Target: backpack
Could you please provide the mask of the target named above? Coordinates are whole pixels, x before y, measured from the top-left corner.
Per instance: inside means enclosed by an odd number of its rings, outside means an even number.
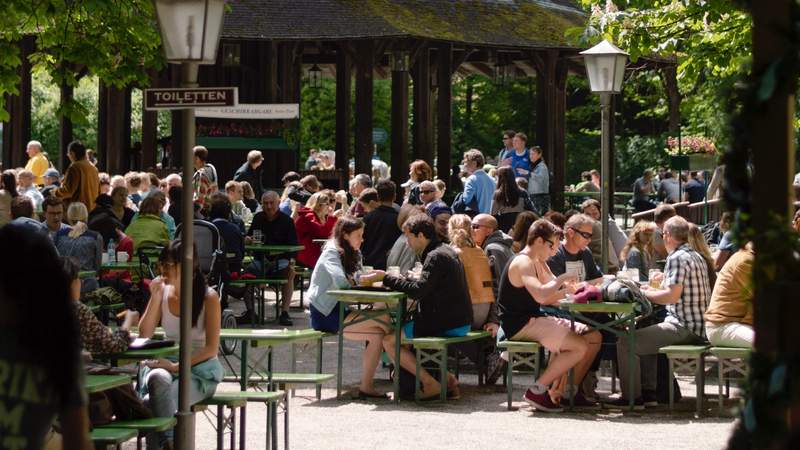
[[[653,307],[650,301],[641,290],[637,282],[625,279],[618,279],[604,282],[600,289],[602,293],[602,298],[604,302],[630,303],[636,303],[635,310],[637,315],[645,317],[650,316],[653,312]]]
[[[457,253],[462,264],[469,293],[472,304],[491,303],[495,301],[493,290],[493,286],[491,268],[488,258],[482,249],[475,247],[464,247]]]

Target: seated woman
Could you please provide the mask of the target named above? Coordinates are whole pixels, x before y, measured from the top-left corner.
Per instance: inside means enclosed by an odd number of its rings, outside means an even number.
[[[328,295],[327,291],[333,289],[347,289],[361,282],[367,284],[379,279],[378,271],[372,274],[363,274],[360,248],[363,241],[364,224],[361,219],[350,216],[343,216],[334,227],[333,238],[325,244],[321,255],[312,273],[309,290],[311,325],[315,330],[337,333],[339,322],[339,305],[336,299]],[[385,315],[348,326],[344,331],[344,337],[349,340],[366,341],[367,345],[363,356],[361,380],[358,394],[360,398],[386,398],[385,394],[378,393],[374,387],[373,378],[381,353],[385,348],[390,358],[395,359],[394,345],[386,346],[386,336],[391,335],[392,329],[386,324],[390,322],[389,316]],[[424,370],[421,378],[426,396],[436,397],[439,393],[439,383]],[[413,373],[415,369],[414,356],[406,349],[402,349],[400,366]],[[360,313],[356,311],[346,311],[343,322],[348,323],[360,319]]]
[[[531,211],[526,211],[521,213],[517,216],[513,226],[509,233],[513,240],[512,249],[514,253],[520,252],[526,245],[528,231],[530,227],[539,217],[537,214]]]
[[[754,341],[753,316],[753,292],[752,277],[754,254],[752,243],[748,243],[733,255],[723,267],[714,286],[708,307],[704,314],[706,335],[713,346],[752,348]]]
[[[601,336],[598,331],[592,331],[585,324],[575,323],[575,332],[571,331],[569,320],[544,315],[539,306],[555,304],[567,294],[574,292],[576,275],[570,271],[555,278],[546,262],[560,247],[561,230],[544,218],[533,223],[529,231],[526,246],[521,252],[512,259],[503,275],[498,293],[502,334],[508,339],[523,341],[537,341],[551,352],[550,360],[545,370],[525,394],[524,400],[538,410],[550,412],[562,411],[559,404],[565,390],[566,376],[570,369],[574,369],[574,381],[579,387],[600,346]],[[568,395],[575,393],[576,404],[587,402],[575,386],[566,391]]]
[[[72,202],[69,206],[67,212],[67,219],[72,228],[60,231],[55,242],[58,251],[61,256],[74,258],[78,264],[80,271],[98,271],[100,267],[103,247],[102,236],[98,233],[87,228],[88,212],[86,206],[80,202]],[[98,278],[94,276],[83,280],[80,293],[89,292],[98,288]]]
[[[654,255],[653,238],[655,231],[657,227],[654,222],[643,220],[639,220],[630,232],[629,237],[619,256],[620,260],[626,269],[639,269],[639,281],[648,281],[649,270],[656,268],[656,259]]]
[[[167,207],[168,203],[166,195],[161,190],[153,190],[147,197],[152,197],[158,202],[159,212],[158,214],[160,218],[165,224],[167,228],[169,240],[173,240],[176,232],[176,223],[174,218],[164,210],[169,208]],[[133,216],[133,220],[137,219],[141,211]]]
[[[524,211],[533,211],[533,207],[527,191],[520,189],[517,185],[515,180],[514,169],[510,167],[501,167],[497,169],[497,187],[493,195],[490,214],[494,216],[497,220],[499,229],[504,232],[508,232],[512,227],[518,215]]]
[[[206,285],[205,278],[198,265],[197,251],[195,246],[192,280],[192,323],[190,344],[192,349],[191,362],[192,366],[189,399],[191,405],[214,395],[218,383],[222,380],[223,370],[217,358],[221,319],[220,301],[217,293]],[[180,291],[182,242],[173,240],[162,250],[159,260],[162,274],[150,283],[151,296],[145,311],[139,323],[139,336],[145,338],[153,337],[157,325],[163,327],[166,337],[180,344]],[[140,375],[141,384],[139,390],[145,403],[156,417],[171,417],[177,412],[179,364],[172,359],[145,360]],[[147,435],[147,448],[162,448],[172,437],[169,432]],[[142,203],[151,199],[149,195]]]
[[[305,206],[298,207],[295,222],[295,227],[298,243],[305,248],[297,254],[297,261],[307,267],[314,267],[321,253],[320,246],[314,243],[314,239],[328,239],[337,221],[336,217],[332,214],[334,205],[330,198],[329,193],[324,190],[313,194],[308,200]]]
[[[161,208],[162,206],[160,200],[154,195],[148,195],[140,204],[140,209],[136,216],[125,230],[125,234],[133,240],[134,246],[133,251],[136,255],[139,248],[146,247],[161,246],[166,245],[169,241],[169,235],[166,224],[160,217]]]
[[[400,273],[405,273],[413,268],[416,263],[420,261],[418,255],[409,247],[405,234],[401,234],[397,239],[390,250],[387,259],[387,268],[394,266],[399,268]],[[421,214],[425,214],[424,208],[419,205],[415,205],[407,204],[402,207],[398,215],[397,223],[399,229],[403,230],[403,225],[410,217]]]
[[[127,187],[123,186],[120,186],[113,189],[110,194],[112,201],[111,209],[115,217],[126,227],[130,224],[134,217],[136,212],[128,206],[129,201],[132,205],[134,203],[129,199]]]
[[[96,316],[86,304],[80,302],[80,291],[81,285],[79,277],[79,267],[73,258],[62,257],[63,267],[66,274],[71,281],[70,288],[71,299],[76,308],[76,313],[80,329],[81,343],[83,349],[93,354],[110,354],[121,353],[128,349],[130,341],[129,330],[132,324],[138,323],[139,313],[130,310],[126,311],[124,322],[120,327],[113,331],[98,320]]]

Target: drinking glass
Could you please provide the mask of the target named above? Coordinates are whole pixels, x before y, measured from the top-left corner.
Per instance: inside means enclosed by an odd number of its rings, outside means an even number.
[[[262,234],[261,230],[253,230],[253,239],[257,244],[261,244],[262,242]]]
[[[659,288],[661,284],[661,279],[664,277],[661,277],[662,271],[658,269],[650,269],[648,273],[648,280],[650,288]]]

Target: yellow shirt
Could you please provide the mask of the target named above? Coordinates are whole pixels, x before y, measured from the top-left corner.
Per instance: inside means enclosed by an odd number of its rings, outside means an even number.
[[[30,170],[34,176],[34,183],[37,185],[43,185],[44,183],[43,176],[45,172],[49,167],[49,162],[47,158],[40,152],[34,156],[29,159],[25,167],[26,170]]]
[[[752,269],[754,254],[751,249],[743,248],[731,256],[719,273],[705,315],[705,320],[717,324],[722,324],[733,322],[753,325],[753,310]]]

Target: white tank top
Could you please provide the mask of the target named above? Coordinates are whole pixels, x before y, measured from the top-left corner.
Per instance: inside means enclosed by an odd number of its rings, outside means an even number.
[[[168,302],[168,295],[174,287],[168,285],[164,285],[161,306],[162,313],[161,324],[165,332],[166,338],[173,340],[178,344],[180,341],[180,318],[171,313]],[[205,311],[203,307],[198,317],[197,324],[191,328],[191,338],[193,351],[206,345],[205,339],[206,335],[205,330]],[[207,288],[206,296],[211,290],[211,288]]]

